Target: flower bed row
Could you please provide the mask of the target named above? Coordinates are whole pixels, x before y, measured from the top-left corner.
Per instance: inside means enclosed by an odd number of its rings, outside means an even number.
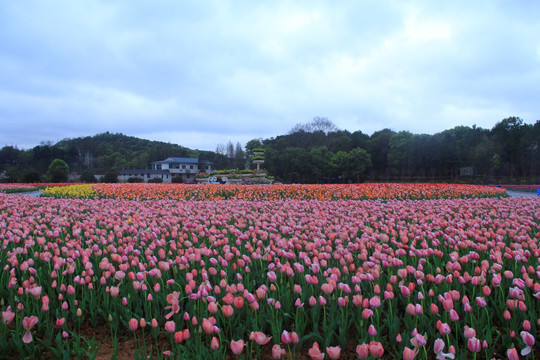
[[[141,184],[108,184],[78,185],[67,187],[45,189],[42,195],[63,198],[120,198],[136,200],[151,200],[165,199],[188,200],[241,200],[252,201],[275,200],[345,200],[406,199],[421,200],[428,199],[451,198],[496,197],[507,196],[504,189],[487,186],[444,184],[393,184],[371,183],[364,184],[304,185],[280,185],[255,186],[233,185]]]
[[[0,194],[0,265],[0,291],[1,303],[0,346],[5,354],[32,357],[41,352],[65,352],[74,356],[95,350],[97,345],[84,339],[84,328],[108,324],[112,343],[124,334],[137,339],[139,356],[223,359],[228,357],[263,358],[301,357],[304,348],[310,358],[431,358],[512,357],[532,351],[540,328],[540,202],[535,198],[408,201],[226,201],[189,202],[164,200],[134,201],[118,199],[84,200],[20,197]]]

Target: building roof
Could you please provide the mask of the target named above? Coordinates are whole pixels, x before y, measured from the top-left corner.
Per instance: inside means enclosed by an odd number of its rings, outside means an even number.
[[[199,160],[196,158],[190,158],[174,157],[170,157],[164,160],[151,162],[153,163],[152,164],[175,163],[188,164],[199,164]],[[204,161],[200,163],[203,164],[211,164],[211,162]]]

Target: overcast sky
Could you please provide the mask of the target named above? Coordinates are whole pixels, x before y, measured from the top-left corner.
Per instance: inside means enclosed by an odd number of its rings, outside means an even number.
[[[153,1],[84,1],[0,1],[0,146],[13,145],[27,149],[43,142],[92,135],[106,131],[175,143],[195,149],[215,150],[218,143],[239,142],[243,145],[250,139],[273,137],[287,133],[295,124],[309,122],[316,116],[329,118],[338,128],[370,134],[384,128],[431,134],[460,125],[490,128],[505,117],[516,116],[531,124],[540,118],[540,1],[306,1]]]

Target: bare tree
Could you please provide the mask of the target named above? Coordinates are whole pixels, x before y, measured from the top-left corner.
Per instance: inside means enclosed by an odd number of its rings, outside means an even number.
[[[218,144],[216,148],[216,153],[222,155],[227,155],[227,150],[224,144]]]
[[[301,131],[308,132],[313,133],[311,132],[321,131],[327,134],[331,132],[334,132],[339,130],[335,124],[325,117],[315,117],[311,122],[303,124],[296,124],[289,132],[289,134],[293,134],[293,133]]]

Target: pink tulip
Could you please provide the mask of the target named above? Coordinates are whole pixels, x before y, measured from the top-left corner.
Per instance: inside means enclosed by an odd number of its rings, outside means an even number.
[[[415,347],[416,348],[420,348],[427,344],[425,337],[418,333],[413,336],[413,337],[410,341]]]
[[[476,300],[477,305],[481,308],[485,307],[487,304],[486,300],[482,297],[476,297],[475,302]]]
[[[457,312],[453,309],[452,308],[449,312],[450,318],[450,320],[454,322],[459,321],[460,318]]]
[[[225,317],[231,317],[233,315],[234,311],[233,307],[230,305],[224,305],[222,308],[222,312]]]
[[[359,344],[356,349],[356,353],[360,359],[364,359],[368,358],[369,354],[369,350],[370,348],[368,344],[362,343],[364,344]]]
[[[37,323],[40,320],[35,316],[32,316],[28,317],[24,317],[22,321],[22,325],[24,329],[28,331],[32,329]]]
[[[137,319],[133,318],[129,320],[129,329],[132,331],[136,331],[138,327],[139,323]]]
[[[466,325],[464,328],[464,335],[466,339],[468,339],[472,338],[476,336],[476,331],[472,328],[471,328]]]
[[[214,326],[210,320],[206,318],[203,318],[202,325],[203,331],[207,334],[212,334],[214,329]]]
[[[2,320],[4,324],[8,324],[12,322],[15,316],[15,313],[11,311],[11,306],[8,306],[6,310],[2,312]]]
[[[442,335],[446,335],[451,333],[451,329],[449,325],[446,323],[442,323],[439,329],[440,334]]]
[[[208,309],[209,313],[214,314],[216,314],[218,310],[218,305],[217,303],[212,301],[213,302],[209,302],[207,308],[208,306]]]
[[[245,345],[244,340],[240,340],[236,341],[232,340],[231,341],[230,347],[232,352],[236,355],[238,355],[242,353]]]
[[[272,338],[273,337],[267,337],[264,333],[260,332],[251,332],[249,339],[254,341],[259,345],[264,345],[268,343]]]
[[[526,346],[521,352],[521,355],[526,356],[530,353],[531,353],[532,348],[535,344],[535,339],[533,335],[526,331],[521,331],[520,335]]]
[[[267,276],[270,282],[275,282],[277,279],[277,277],[275,273],[276,272],[270,271],[268,273],[267,271]]]
[[[377,331],[373,324],[370,324],[369,328],[368,326],[368,334],[371,336],[375,336],[377,335]]]
[[[294,331],[290,333],[291,341],[292,344],[298,344],[300,340],[298,334]]]
[[[25,334],[22,339],[23,342],[27,344],[32,342],[34,340],[30,331],[35,325],[40,320],[35,316],[31,316],[29,317],[24,317],[22,323],[23,328],[26,330]]]
[[[290,344],[292,340],[290,334],[285,330],[284,330],[281,335],[281,342],[284,344]]]
[[[273,359],[281,359],[282,356],[286,354],[286,350],[281,347],[281,346],[277,344],[272,347],[272,355]]]
[[[445,345],[444,341],[439,338],[435,340],[434,347],[434,351],[436,355],[436,360],[446,360],[446,358],[453,359],[454,359],[455,355],[452,352],[448,353],[443,353],[443,352]]]
[[[416,356],[418,352],[418,350],[416,349],[414,350],[407,347],[404,347],[402,356],[403,360],[413,360]]]
[[[369,309],[365,308],[367,309],[363,309],[361,316],[362,316],[362,319],[366,320],[373,316],[373,310]]]
[[[481,341],[475,337],[471,337],[473,338],[469,338],[467,344],[468,350],[472,352],[480,352],[482,348],[481,345]]]
[[[319,346],[317,342],[314,342],[312,346],[308,351],[308,353],[312,360],[324,360],[325,355],[326,354],[321,352]]]
[[[218,338],[214,336],[213,338],[212,336],[211,343],[211,349],[213,350],[217,350],[219,347],[219,342]]]
[[[182,343],[184,340],[183,331],[178,331],[174,333],[174,337],[173,337],[176,343]]]
[[[518,352],[516,348],[511,348],[507,350],[507,356],[508,360],[519,360],[519,356]]]
[[[331,359],[337,359],[340,357],[341,353],[341,347],[339,346],[336,346],[332,347],[326,347],[326,352],[330,358]]]
[[[381,343],[379,342],[371,341],[369,347],[370,354],[376,358],[382,358],[382,357],[384,353],[384,349]]]
[[[176,325],[174,321],[167,321],[164,326],[165,331],[169,333],[174,333],[175,331]]]

